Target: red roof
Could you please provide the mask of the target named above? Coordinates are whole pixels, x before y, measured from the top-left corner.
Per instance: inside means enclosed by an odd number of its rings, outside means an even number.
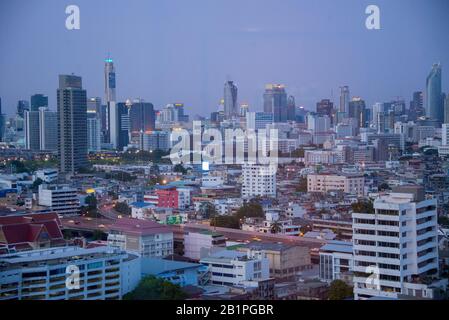
[[[0,244],[3,244],[16,247],[16,249],[26,248],[30,247],[30,243],[42,241],[38,238],[43,236],[43,239],[53,242],[59,242],[64,239],[61,230],[61,221],[56,213],[46,213],[44,214],[33,214],[18,216],[8,216],[0,217],[0,234],[3,234],[3,240],[0,240]]]
[[[166,233],[171,233],[172,231],[166,226],[160,224],[156,222],[148,220],[144,220],[129,218],[121,218],[116,221],[110,228],[111,231],[116,231],[121,232],[127,234],[146,235]]]

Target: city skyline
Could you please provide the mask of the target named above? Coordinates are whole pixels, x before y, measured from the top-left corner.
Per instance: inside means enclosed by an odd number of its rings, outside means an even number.
[[[335,104],[338,100],[338,88],[348,84],[352,96],[360,96],[370,105],[399,96],[409,101],[414,91],[425,91],[425,79],[434,63],[441,63],[443,68],[449,64],[449,45],[441,40],[449,24],[444,18],[443,11],[449,5],[444,1],[434,0],[435,5],[427,6],[416,1],[378,2],[381,12],[382,30],[367,30],[364,25],[366,1],[345,1],[349,6],[339,6],[328,1],[320,1],[320,5],[288,1],[282,2],[282,14],[273,13],[272,22],[264,21],[274,4],[262,3],[257,16],[251,15],[251,1],[246,1],[232,12],[221,2],[196,7],[205,18],[200,22],[191,21],[192,10],[177,1],[171,1],[153,10],[142,10],[152,6],[152,2],[137,1],[119,12],[125,17],[133,18],[119,30],[111,20],[118,18],[118,5],[114,2],[105,8],[102,1],[94,4],[79,0],[81,15],[81,30],[68,31],[64,27],[64,4],[52,5],[43,0],[38,7],[29,3],[3,4],[0,13],[2,24],[16,26],[10,17],[21,13],[20,25],[0,38],[5,49],[0,58],[0,87],[4,113],[13,114],[19,100],[28,100],[32,94],[41,93],[48,96],[50,110],[56,110],[57,75],[74,73],[83,77],[88,96],[98,96],[104,99],[103,62],[106,57],[113,58],[117,71],[117,101],[124,101],[128,98],[141,97],[159,109],[172,101],[179,101],[185,104],[187,113],[207,115],[216,110],[223,93],[223,85],[228,77],[235,82],[239,91],[239,103],[248,103],[251,111],[263,110],[263,90],[267,83],[285,83],[287,93],[295,97],[297,103],[312,111],[321,99],[331,99]],[[236,18],[227,30],[223,30],[221,20],[234,14]],[[40,12],[48,15],[48,22],[32,28]],[[168,17],[188,25],[183,29],[166,23]],[[33,55],[21,47],[29,41],[33,42]],[[447,75],[443,71],[443,92],[448,92]],[[420,22],[419,28],[408,23],[418,18]],[[147,15],[149,19],[133,19]],[[215,16],[219,8],[223,15]],[[14,35],[23,41],[14,41]],[[311,21],[306,12],[316,20]],[[20,62],[21,68],[13,68]],[[349,19],[339,20],[346,15]],[[23,77],[27,79],[24,86]]]

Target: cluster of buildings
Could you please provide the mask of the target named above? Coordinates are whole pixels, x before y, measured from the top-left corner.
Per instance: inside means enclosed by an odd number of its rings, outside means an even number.
[[[57,91],[57,111],[50,111],[47,96],[39,94],[31,96],[31,103],[19,100],[16,116],[8,120],[0,111],[1,164],[0,181],[0,299],[121,299],[135,288],[143,277],[152,275],[181,286],[193,299],[326,299],[334,281],[343,280],[354,292],[348,299],[441,299],[447,297],[449,266],[449,214],[449,99],[442,93],[440,64],[434,65],[427,79],[425,92],[415,92],[409,105],[401,98],[369,105],[360,97],[351,97],[349,86],[341,86],[338,103],[323,98],[312,112],[299,105],[282,84],[267,84],[263,96],[263,111],[253,111],[247,103],[239,104],[237,84],[226,80],[219,108],[196,126],[185,113],[183,103],[171,103],[159,109],[139,98],[117,102],[115,65],[108,57],[104,68],[105,87],[104,98],[88,97],[80,76],[61,74]],[[167,153],[174,147],[171,132],[184,130],[203,154],[211,141],[196,141],[196,135],[212,128],[224,138],[226,130],[256,132],[260,137],[277,138],[262,147],[278,155],[275,162],[237,161],[237,151],[230,158],[232,163],[209,162],[172,164]],[[233,137],[231,146],[248,158],[252,148],[248,140]],[[25,162],[46,168],[20,167]],[[59,165],[43,165],[56,159]],[[149,156],[161,152],[159,158]]]

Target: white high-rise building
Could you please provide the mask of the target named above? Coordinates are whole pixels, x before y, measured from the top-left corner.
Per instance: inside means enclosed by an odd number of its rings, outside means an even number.
[[[395,189],[393,193],[380,195],[374,202],[374,213],[353,213],[354,290],[355,299],[382,298],[398,298],[402,295],[424,298],[435,298],[436,288],[445,286],[444,281],[437,280],[439,268],[438,260],[437,207],[437,200],[433,198],[426,198],[423,187],[417,186],[402,186]]]
[[[314,131],[312,132],[315,133],[320,133],[329,131],[330,127],[330,119],[327,115],[323,116],[322,116],[315,114],[308,114],[307,117],[307,122],[308,130]]]
[[[442,125],[442,132],[441,130],[442,138],[442,145],[438,147],[439,155],[442,156],[449,156],[449,123],[445,123],[443,124]]]
[[[57,150],[58,145],[57,134],[58,134],[57,127],[57,112],[51,111],[47,109],[49,108],[43,107],[39,107],[39,130],[40,150],[47,150],[51,151],[53,150]]]
[[[87,115],[87,120],[88,142],[88,150],[89,152],[93,152],[100,151],[101,149],[101,121],[99,117],[98,116],[97,112],[88,110]]]
[[[277,166],[274,164],[252,164],[246,163],[242,165],[242,175],[243,179],[242,188],[242,197],[248,199],[258,196],[265,197],[276,197],[276,176]]]
[[[52,211],[53,211],[61,215],[66,215],[70,216],[79,214],[80,200],[76,189],[72,188],[67,185],[49,185],[43,184],[39,186],[39,205],[50,207]]]

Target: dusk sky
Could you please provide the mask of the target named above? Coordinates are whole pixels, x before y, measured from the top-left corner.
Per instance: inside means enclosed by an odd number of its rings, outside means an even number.
[[[114,61],[117,74],[117,97],[119,101],[140,97],[154,104],[157,110],[170,102],[184,102],[187,113],[207,116],[215,110],[223,94],[223,85],[228,76],[237,83],[239,103],[248,102],[251,110],[261,110],[264,87],[267,83],[285,83],[289,95],[294,95],[298,104],[314,111],[316,102],[324,98],[330,98],[333,89],[333,101],[338,103],[339,85],[350,85],[351,96],[362,96],[369,104],[401,97],[409,101],[414,90],[424,90],[426,77],[434,62],[441,62],[443,67],[443,91],[449,92],[449,1],[445,0],[270,0],[75,0],[71,1],[51,0],[0,0],[0,93],[4,113],[13,114],[19,99],[29,100],[33,93],[43,93],[49,96],[51,109],[56,109],[56,92],[59,74],[75,74],[83,77],[83,85],[88,95],[104,97],[103,68],[108,52]],[[381,12],[381,30],[367,30],[365,26],[365,8],[371,4],[379,5]],[[79,5],[81,16],[81,29],[69,31],[65,27],[65,7],[72,4]]]

